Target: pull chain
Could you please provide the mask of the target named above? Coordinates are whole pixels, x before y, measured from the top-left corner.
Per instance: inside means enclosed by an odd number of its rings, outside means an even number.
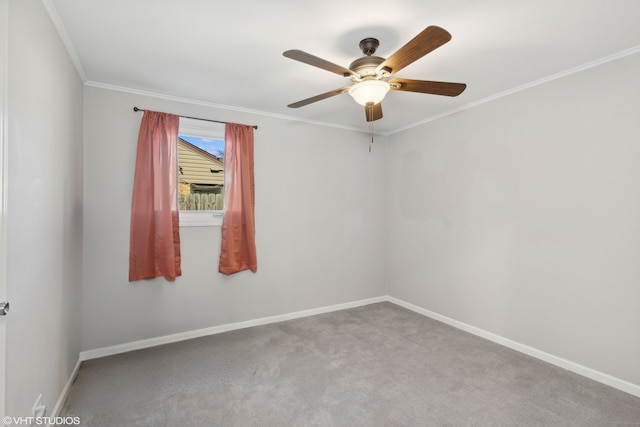
[[[373,126],[373,121],[374,120],[370,120],[369,125],[370,134],[369,151],[371,154],[372,150],[372,146],[374,141]],[[369,104],[371,105],[368,105],[369,111],[369,119],[373,119],[373,104]]]

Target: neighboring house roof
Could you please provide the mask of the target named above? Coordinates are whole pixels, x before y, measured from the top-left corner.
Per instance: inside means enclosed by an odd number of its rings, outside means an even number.
[[[200,185],[213,185],[222,186],[224,182],[224,175],[223,171],[224,167],[223,161],[210,153],[178,137],[178,163],[179,169],[178,174],[179,178],[179,182],[184,183]]]

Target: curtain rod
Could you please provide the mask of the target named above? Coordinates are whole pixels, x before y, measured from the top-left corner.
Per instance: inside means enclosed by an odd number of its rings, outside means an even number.
[[[184,116],[180,115],[179,117],[190,119],[205,121],[219,123],[226,124],[227,122],[201,118],[188,116]],[[142,111],[146,111],[135,106],[133,108],[134,113],[135,112]],[[258,129],[258,125],[252,125],[253,129]]]

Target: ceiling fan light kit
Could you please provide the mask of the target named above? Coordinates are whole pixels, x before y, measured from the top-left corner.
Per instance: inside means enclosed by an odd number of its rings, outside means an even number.
[[[348,92],[358,104],[365,106],[369,104],[377,104],[381,102],[390,89],[390,84],[383,80],[370,79],[359,82],[350,87]]]
[[[343,67],[299,50],[290,50],[283,52],[284,56],[334,73],[350,79],[354,85],[348,87],[344,87],[287,105],[291,108],[297,108],[337,95],[347,92],[353,97],[355,101],[365,107],[365,116],[367,121],[374,121],[382,118],[381,102],[390,90],[394,90],[448,96],[457,96],[465,90],[467,84],[404,79],[397,79],[388,80],[391,76],[410,64],[446,43],[451,39],[451,35],[445,30],[436,26],[429,26],[389,57],[385,59],[374,55],[379,43],[376,38],[366,38],[360,42],[360,47],[365,56],[354,60],[348,68]]]

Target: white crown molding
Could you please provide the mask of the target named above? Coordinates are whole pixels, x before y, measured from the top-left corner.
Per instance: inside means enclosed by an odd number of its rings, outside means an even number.
[[[51,0],[41,0],[43,6],[47,12],[60,38],[63,43],[74,66],[78,75],[82,82],[86,82],[87,78],[86,73],[78,56],[76,50],[56,9]]]
[[[311,120],[285,115],[249,109],[242,107],[232,106],[195,99],[171,95],[150,91],[103,83],[89,80],[85,82],[85,86],[127,93],[189,104],[215,108],[223,110],[233,111],[291,121],[302,122],[322,126],[335,128],[352,131],[370,133],[361,128],[341,125],[325,122]],[[144,109],[143,105],[138,107]],[[381,133],[376,135],[385,135]]]
[[[391,131],[374,133],[380,136],[388,136],[408,130],[425,124],[496,100],[537,86],[611,62],[636,54],[640,52],[640,46],[636,46],[567,70],[550,75],[516,87],[464,105],[459,107]],[[292,121],[303,122],[311,124],[336,128],[365,133],[370,132],[360,128],[305,119],[284,115],[213,103],[205,101],[175,96],[154,92],[107,84],[88,80],[84,85],[105,89],[169,100],[191,104],[217,108],[225,110],[235,111]]]
[[[290,121],[302,122],[322,126],[335,128],[369,134],[370,130],[357,127],[341,125],[285,115],[214,103],[201,100],[175,96],[161,93],[108,84],[89,80],[73,45],[54,5],[51,0],[41,0],[70,56],[79,76],[86,86],[140,95],[190,104],[198,105],[280,119]],[[484,98],[444,112],[405,126],[386,132],[373,132],[379,136],[388,136],[408,130],[425,124],[525,90],[610,62],[635,54],[640,53],[639,45],[567,70],[556,73]]]
[[[611,62],[630,56],[634,54],[640,53],[640,45],[635,47],[604,57],[570,69],[544,77],[516,87],[487,97],[474,102],[471,102],[465,105],[428,118],[407,126],[389,132],[385,135],[390,135],[405,131],[422,125],[483,104],[544,84],[574,74]]]

